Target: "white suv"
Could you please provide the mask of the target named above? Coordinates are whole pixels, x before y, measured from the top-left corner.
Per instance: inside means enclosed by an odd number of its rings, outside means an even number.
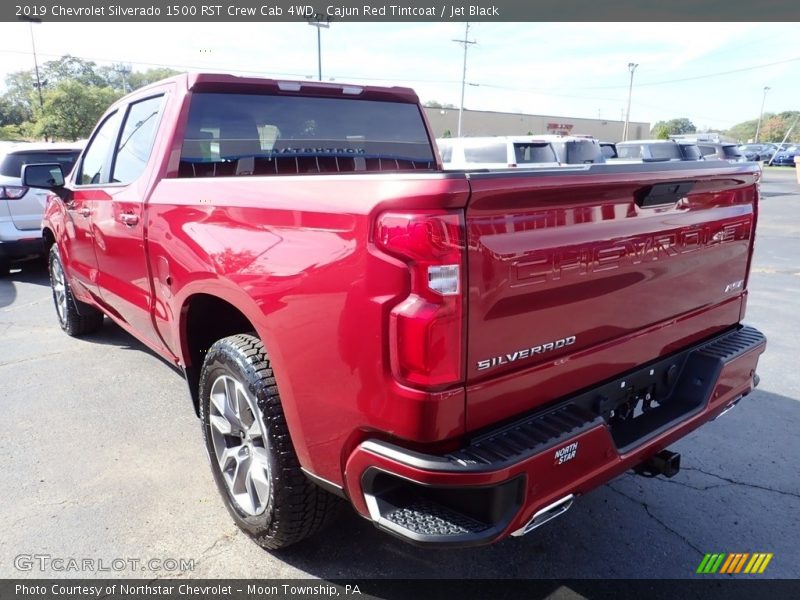
[[[436,140],[445,170],[529,168],[558,167],[557,155],[550,143],[535,136],[497,136],[489,137],[442,138]]]
[[[86,142],[74,143],[19,143],[0,151],[0,276],[8,273],[11,262],[39,256],[44,252],[41,235],[41,225],[47,190],[22,187],[20,178],[22,165],[38,163],[60,163],[65,174],[71,170]]]

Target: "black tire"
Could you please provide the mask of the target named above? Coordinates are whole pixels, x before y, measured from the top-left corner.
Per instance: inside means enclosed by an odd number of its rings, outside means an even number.
[[[338,498],[315,485],[302,471],[288,431],[276,383],[266,351],[261,341],[253,335],[239,334],[216,341],[208,351],[202,368],[199,385],[200,395],[200,413],[204,438],[215,482],[227,508],[237,525],[260,545],[268,549],[281,549],[301,541],[315,533],[329,521],[339,503]],[[239,383],[250,395],[248,402],[254,402],[261,414],[259,423],[265,427],[257,445],[268,465],[265,479],[269,481],[269,491],[263,493],[265,505],[260,513],[245,510],[234,497],[222,471],[215,446],[222,439],[225,444],[224,449],[245,447],[236,435],[222,436],[218,429],[212,432],[211,415],[215,410],[215,418],[219,418],[218,404],[211,406],[211,391],[218,382],[230,378]],[[255,416],[246,410],[248,419]],[[255,463],[255,449],[252,458]]]
[[[102,327],[104,318],[103,313],[94,307],[79,301],[74,298],[56,246],[54,244],[49,251],[48,266],[52,293],[59,324],[64,332],[73,337],[81,336],[96,331]],[[63,299],[61,295],[61,285],[63,285]]]
[[[7,261],[1,260],[0,261],[0,277],[3,277],[9,275],[10,271],[10,265]]]

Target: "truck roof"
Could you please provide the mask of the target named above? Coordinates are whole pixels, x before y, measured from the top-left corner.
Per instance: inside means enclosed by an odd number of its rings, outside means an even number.
[[[304,80],[278,79],[250,76],[242,76],[226,73],[201,72],[199,73],[185,73],[153,83],[133,93],[139,94],[143,90],[171,81],[175,81],[190,91],[223,92],[251,91],[255,88],[260,88],[269,93],[284,93],[314,96],[340,96],[361,99],[389,101],[418,104],[419,100],[415,91],[411,88],[394,86],[389,87],[343,83],[335,83]]]

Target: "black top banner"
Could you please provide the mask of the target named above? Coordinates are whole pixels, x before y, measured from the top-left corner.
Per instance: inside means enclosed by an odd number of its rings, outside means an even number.
[[[530,21],[614,22],[621,21],[729,22],[738,21],[784,22],[800,20],[800,2],[796,0],[623,0],[495,0],[491,2],[469,2],[432,0],[320,1],[294,0],[51,0],[8,0],[0,3],[0,21],[29,20],[59,22],[159,22],[182,21],[199,22],[314,21],[323,25],[331,21],[363,22]]]

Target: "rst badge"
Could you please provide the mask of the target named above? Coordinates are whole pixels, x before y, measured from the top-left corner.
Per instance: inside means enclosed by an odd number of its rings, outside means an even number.
[[[569,461],[575,458],[576,456],[578,446],[578,442],[574,442],[570,444],[559,449],[555,451],[554,460],[554,465],[559,465]]]

